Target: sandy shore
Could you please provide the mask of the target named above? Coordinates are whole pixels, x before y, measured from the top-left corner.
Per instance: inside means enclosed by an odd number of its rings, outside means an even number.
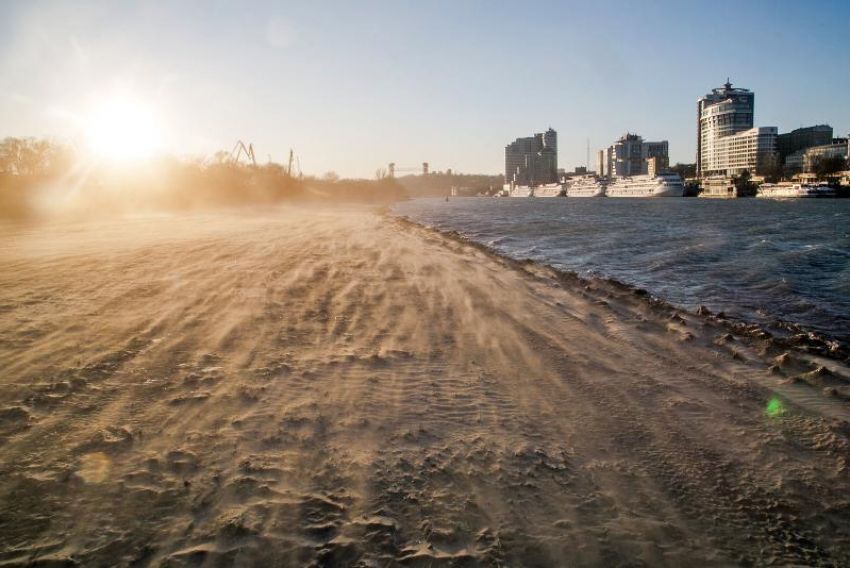
[[[101,223],[0,227],[0,565],[37,564],[126,565],[238,564],[387,566],[396,564],[541,566],[850,564],[850,413],[843,397],[847,367],[727,336],[720,324],[649,302],[632,292],[599,282],[586,287],[544,268],[509,262],[455,240],[361,209],[128,218]]]

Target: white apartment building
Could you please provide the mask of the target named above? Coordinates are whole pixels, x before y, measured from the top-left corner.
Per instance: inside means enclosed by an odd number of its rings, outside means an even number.
[[[753,127],[754,115],[754,93],[747,89],[733,88],[729,81],[723,87],[714,89],[698,101],[697,175],[703,178],[714,176],[737,176],[746,170],[753,174],[757,173],[775,157],[778,131],[776,127]]]
[[[703,177],[718,176],[735,177],[746,171],[754,174],[759,172],[772,160],[777,159],[776,148],[777,127],[758,127],[727,136],[718,137],[713,140],[709,148],[704,149],[702,159],[702,173]]]

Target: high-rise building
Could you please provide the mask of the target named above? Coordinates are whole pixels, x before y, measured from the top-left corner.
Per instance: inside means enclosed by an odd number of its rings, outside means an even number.
[[[713,153],[715,140],[753,128],[754,120],[754,93],[747,89],[734,88],[728,80],[723,87],[714,89],[698,101],[697,171],[697,175],[702,177],[708,157]]]
[[[697,175],[702,178],[713,176],[737,176],[746,170],[752,173],[757,173],[775,160],[777,128],[773,127],[753,128],[754,120],[754,93],[747,89],[736,88],[728,81],[723,87],[714,89],[698,101]]]
[[[597,153],[597,172],[602,177],[612,178],[627,176],[644,175],[648,173],[648,159],[655,158],[656,171],[666,171],[669,166],[669,145],[667,141],[653,142],[644,141],[642,137],[635,134],[627,133],[610,147]]]
[[[608,169],[607,164],[607,150],[598,150],[596,154],[596,174],[601,177],[606,177]]]
[[[505,183],[517,186],[533,186],[558,182],[557,151],[557,133],[550,127],[545,133],[538,133],[531,137],[519,138],[505,147]]]

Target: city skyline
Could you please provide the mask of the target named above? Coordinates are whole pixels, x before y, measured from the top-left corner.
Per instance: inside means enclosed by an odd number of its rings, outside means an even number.
[[[536,13],[518,18],[507,4],[434,4],[424,8],[410,3],[338,4],[320,11],[304,3],[256,3],[249,12],[224,3],[110,5],[101,2],[66,6],[50,3],[11,3],[0,6],[0,136],[47,136],[81,141],[80,118],[100,95],[118,90],[148,101],[162,128],[162,150],[183,155],[207,155],[230,148],[238,138],[253,142],[260,160],[284,161],[293,147],[305,172],[317,175],[332,170],[344,176],[368,177],[392,161],[403,167],[427,161],[437,171],[496,173],[503,170],[503,145],[517,137],[552,127],[559,132],[559,167],[569,170],[586,163],[588,139],[592,154],[628,132],[638,132],[648,140],[669,140],[670,163],[696,161],[695,101],[727,80],[758,95],[754,123],[779,127],[779,133],[814,124],[830,124],[838,137],[850,133],[850,114],[845,103],[850,84],[842,57],[842,24],[850,14],[845,2],[822,1],[801,6],[790,2],[718,3],[711,12],[671,2],[603,5],[538,3]],[[720,15],[734,8],[735,26],[723,25]]]

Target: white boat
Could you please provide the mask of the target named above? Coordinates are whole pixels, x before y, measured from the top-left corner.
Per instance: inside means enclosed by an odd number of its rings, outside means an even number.
[[[801,183],[778,183],[776,184],[761,184],[757,189],[756,197],[767,198],[798,198],[821,197],[835,197],[835,190],[829,186]]]
[[[605,196],[608,184],[608,180],[594,176],[581,176],[583,177],[574,178],[568,182],[566,193],[567,197],[601,197]]]
[[[748,184],[737,185],[734,179],[727,177],[710,177],[702,180],[700,184],[702,190],[699,194],[699,198],[737,198],[755,195],[755,187]]]
[[[683,183],[678,173],[660,173],[655,176],[643,175],[617,178],[607,186],[606,195],[610,197],[683,197],[685,188]]]
[[[557,183],[534,186],[515,186],[509,189],[508,195],[511,197],[559,197],[564,195],[564,190],[562,185]]]
[[[565,195],[564,188],[561,184],[557,183],[547,184],[533,187],[532,197],[561,197]]]

